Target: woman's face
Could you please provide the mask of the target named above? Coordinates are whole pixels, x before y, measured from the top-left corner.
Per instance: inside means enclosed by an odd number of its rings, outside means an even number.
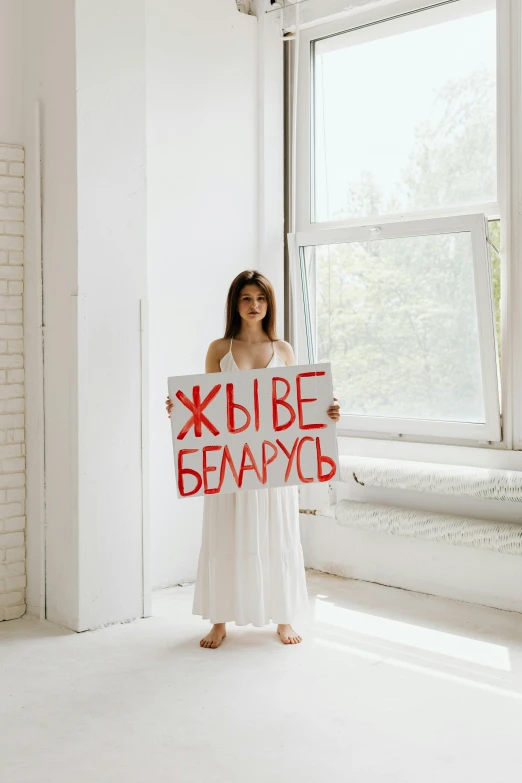
[[[244,287],[239,295],[238,310],[240,317],[246,321],[254,322],[255,321],[261,321],[265,316],[267,312],[267,301],[265,295],[260,287],[256,285],[250,284]]]

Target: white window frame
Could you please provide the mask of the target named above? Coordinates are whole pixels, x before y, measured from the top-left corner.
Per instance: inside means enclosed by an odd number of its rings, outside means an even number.
[[[517,362],[514,371],[513,358],[522,348],[522,315],[518,302],[522,302],[522,276],[518,271],[519,242],[522,231],[522,217],[518,210],[521,190],[520,149],[520,94],[521,12],[519,0],[497,0],[497,202],[455,209],[429,211],[371,218],[380,228],[414,220],[440,219],[446,222],[456,216],[463,217],[481,212],[487,220],[500,220],[502,228],[501,269],[502,350],[501,417],[497,416],[497,426],[492,426],[480,434],[443,434],[409,432],[406,423],[387,432],[380,427],[373,431],[363,429],[347,430],[343,424],[338,434],[377,439],[394,439],[398,437],[416,442],[443,443],[464,446],[477,445],[503,449],[522,448],[522,403],[514,406],[514,400],[522,400],[522,362]],[[335,21],[315,25],[299,32],[298,85],[296,93],[295,182],[296,199],[294,233],[289,238],[289,252],[295,297],[298,332],[294,337],[298,343],[298,361],[307,361],[303,306],[298,276],[299,258],[296,242],[301,242],[304,236],[324,234],[315,244],[328,244],[327,234],[339,229],[370,228],[369,221],[354,220],[314,223],[310,219],[311,191],[311,58],[311,45],[314,40],[385,21],[392,18],[444,4],[435,0],[397,0],[370,9],[357,11]],[[491,335],[483,347],[484,358],[490,355]],[[487,413],[492,416],[491,400],[487,400]]]
[[[297,262],[298,282],[302,301],[305,301],[304,257],[301,252],[307,247],[343,243],[404,238],[465,232],[470,234],[473,248],[474,270],[481,366],[483,383],[482,390],[485,412],[485,423],[478,423],[381,417],[344,414],[338,426],[339,434],[355,432],[382,432],[398,436],[407,435],[417,435],[481,441],[499,441],[501,433],[497,372],[497,366],[491,278],[484,216],[480,214],[448,218],[386,223],[375,226],[361,226],[296,234],[294,256]],[[307,358],[312,364],[318,360],[308,348]],[[305,322],[306,337],[308,332]]]

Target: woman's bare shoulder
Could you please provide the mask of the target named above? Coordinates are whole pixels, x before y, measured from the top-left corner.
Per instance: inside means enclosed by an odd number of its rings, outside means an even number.
[[[205,373],[211,373],[220,372],[220,362],[227,352],[229,347],[230,341],[223,339],[225,338],[220,338],[210,343],[205,361]]]
[[[218,360],[218,361],[222,359],[228,351],[230,346],[230,340],[225,338],[218,338],[210,343],[208,350],[208,355]]]
[[[287,365],[295,364],[294,353],[291,345],[287,342],[283,340],[277,340],[275,343],[276,349],[280,357],[284,360]]]

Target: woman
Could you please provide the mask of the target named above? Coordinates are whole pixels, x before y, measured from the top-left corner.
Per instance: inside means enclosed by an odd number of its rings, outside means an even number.
[[[290,625],[297,614],[307,608],[308,602],[302,549],[300,541],[297,487],[290,486],[205,496],[204,501],[203,538],[198,567],[193,612],[212,622],[213,628],[200,642],[201,647],[216,649],[226,636],[226,622],[235,621],[236,625],[264,626],[274,621],[283,644],[298,644],[302,639]],[[249,270],[238,275],[232,283],[227,296],[225,337],[210,343],[206,359],[206,373],[212,373],[289,366],[295,364],[292,347],[275,336],[276,308],[274,291],[270,282],[258,272]],[[339,418],[339,406],[334,404],[328,410],[328,415],[336,422]],[[169,416],[174,404],[168,397],[166,405]]]

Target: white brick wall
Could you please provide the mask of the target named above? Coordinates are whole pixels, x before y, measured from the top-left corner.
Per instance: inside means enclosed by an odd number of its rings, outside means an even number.
[[[24,410],[23,302],[24,168],[24,150],[20,146],[0,145],[0,621],[18,618],[25,613],[25,453]]]

